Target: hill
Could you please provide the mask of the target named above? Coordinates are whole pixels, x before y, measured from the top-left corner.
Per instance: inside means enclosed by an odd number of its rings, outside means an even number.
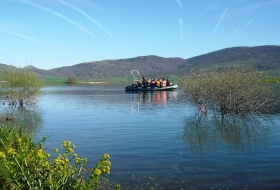
[[[223,49],[187,59],[177,58],[164,58],[153,55],[145,56],[141,56],[133,58],[114,60],[95,61],[82,63],[76,65],[44,70],[29,66],[25,69],[31,69],[39,74],[60,77],[74,77],[80,79],[104,78],[125,77],[130,76],[130,70],[139,70],[141,74],[150,75],[173,74],[180,75],[186,72],[191,68],[197,69],[216,65],[220,67],[229,66],[239,64],[250,64],[259,69],[269,71],[273,70],[274,71],[280,70],[280,46],[256,46],[254,47],[235,47]],[[0,64],[0,70],[4,65]]]
[[[265,70],[270,69],[280,69],[280,46],[257,46],[255,47],[238,47],[228,48],[216,51],[188,59],[186,64],[183,66],[194,66],[195,68],[199,68],[213,65],[214,64],[220,66],[229,66],[233,64],[253,64],[256,68]]]

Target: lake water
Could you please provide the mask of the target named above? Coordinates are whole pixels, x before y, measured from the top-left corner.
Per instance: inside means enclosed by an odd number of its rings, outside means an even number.
[[[69,140],[76,145],[76,152],[79,156],[88,158],[87,167],[94,167],[102,154],[106,153],[110,154],[112,163],[111,174],[107,177],[112,181],[120,183],[124,189],[148,189],[152,187],[156,189],[280,189],[280,115],[271,115],[229,118],[222,119],[210,113],[206,116],[195,115],[197,109],[189,104],[180,88],[175,91],[142,93],[125,93],[123,85],[96,84],[98,85],[75,85],[47,86],[43,88],[42,93],[37,104],[41,111],[42,123],[37,132],[40,136],[50,136],[45,145],[48,150],[54,154],[54,148],[59,147],[63,140]]]

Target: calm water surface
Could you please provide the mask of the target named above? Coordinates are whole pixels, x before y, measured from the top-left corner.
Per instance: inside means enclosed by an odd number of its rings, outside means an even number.
[[[118,181],[124,189],[148,189],[152,187],[156,189],[280,189],[280,115],[268,115],[257,117],[228,118],[222,119],[211,114],[207,116],[199,116],[194,113],[198,110],[187,102],[181,89],[168,92],[136,93],[126,93],[121,85],[100,85],[77,85],[45,86],[39,100],[38,106],[42,111],[42,126],[38,131],[39,136],[50,136],[45,146],[54,154],[54,148],[60,147],[62,140],[69,140],[76,145],[76,153],[81,157],[87,157],[89,161],[87,167],[94,167],[102,154],[106,153],[110,154],[112,163],[111,173],[109,177],[110,181]]]

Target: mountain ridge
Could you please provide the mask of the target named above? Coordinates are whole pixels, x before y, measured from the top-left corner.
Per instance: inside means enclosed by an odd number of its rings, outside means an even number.
[[[263,46],[255,46],[251,47],[247,46],[233,47],[218,50],[186,59],[177,57],[169,58],[165,58],[154,55],[142,56],[131,58],[110,60],[92,61],[85,62],[70,66],[65,66],[47,70],[41,69],[31,66],[27,66],[26,69],[30,69],[39,74],[61,77],[74,77],[79,79],[102,78],[109,78],[130,76],[130,70],[139,70],[142,74],[149,75],[157,75],[171,73],[181,74],[187,72],[192,68],[197,69],[216,65],[220,67],[230,66],[234,64],[250,64],[258,69],[267,70],[280,69],[280,46],[276,45],[265,45]],[[2,69],[3,64],[0,67]]]

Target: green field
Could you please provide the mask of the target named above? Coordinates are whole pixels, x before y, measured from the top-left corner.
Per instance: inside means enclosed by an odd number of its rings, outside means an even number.
[[[67,82],[67,78],[58,77],[45,75],[41,75],[41,79],[42,77],[43,82],[45,85],[54,84],[60,84],[65,83]]]

